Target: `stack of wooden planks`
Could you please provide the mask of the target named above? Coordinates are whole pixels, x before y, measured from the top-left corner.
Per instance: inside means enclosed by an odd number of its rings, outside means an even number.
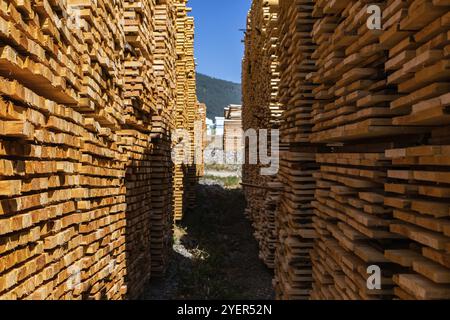
[[[243,143],[242,106],[240,105],[230,105],[225,108],[224,113],[224,126],[223,143],[225,155],[227,156],[227,161],[237,161],[241,157],[243,150]]]
[[[446,1],[415,1],[407,3],[398,3],[389,0],[383,14],[386,20],[386,30],[380,37],[380,42],[389,54],[384,68],[388,74],[387,82],[398,91],[399,97],[390,103],[390,109],[397,114],[392,121],[395,126],[406,126],[411,130],[419,130],[424,133],[417,139],[408,141],[405,146],[386,150],[385,155],[392,165],[387,172],[384,205],[393,210],[393,220],[390,224],[390,231],[406,239],[394,249],[384,251],[386,259],[399,266],[393,278],[395,285],[394,292],[397,299],[450,299],[450,196],[449,191],[450,97],[450,3]]]
[[[396,248],[385,251],[385,258],[400,266],[394,278],[396,286],[394,290],[396,297],[402,299],[450,299],[450,267],[449,262],[450,228],[449,211],[450,207],[449,198],[449,156],[448,133],[447,129],[447,142],[443,144],[441,137],[424,145],[390,150],[386,151],[386,157],[392,161],[392,167],[388,172],[388,180],[385,185],[385,189],[388,194],[384,201],[385,205],[392,208],[394,219],[389,226],[391,231],[408,239]]]
[[[199,134],[195,136],[195,140],[196,146],[201,146],[195,148],[196,166],[197,167],[196,180],[198,183],[198,179],[205,175],[205,157],[204,150],[206,150],[208,146],[207,127],[206,118],[207,120],[207,105],[203,103],[199,103],[197,109],[196,125],[195,129]]]
[[[319,235],[313,254],[314,274],[315,283],[312,298],[317,299],[357,299],[388,298],[392,297],[392,278],[393,267],[383,255],[385,249],[396,245],[399,237],[388,230],[392,217],[391,210],[383,206],[383,183],[386,176],[386,167],[388,163],[382,151],[384,145],[369,145],[355,142],[351,146],[333,150],[333,153],[322,153],[317,155],[317,162],[321,165],[320,172],[316,173],[317,183],[316,199],[314,203],[316,217],[314,221],[316,229]],[[380,266],[382,273],[382,290],[373,290],[367,287],[368,269],[372,265]]]
[[[384,69],[386,54],[379,42],[379,31],[368,29],[366,25],[368,17],[367,8],[368,4],[360,1],[347,1],[343,3],[329,3],[317,1],[314,7],[314,16],[318,18],[312,31],[313,39],[317,47],[313,54],[318,69],[313,79],[316,86],[314,93],[318,100],[313,109],[314,125],[311,141],[322,144],[338,142],[331,151],[318,154],[316,159],[321,169],[315,174],[317,189],[314,203],[315,227],[319,235],[313,254],[314,291],[312,295],[313,299],[367,299],[392,297],[392,267],[384,257],[383,250],[396,242],[398,237],[388,230],[392,214],[391,210],[382,206],[384,181],[388,164],[383,153],[390,143],[379,139],[394,134],[407,133],[404,128],[392,126],[390,118],[393,114],[388,104],[397,97],[396,92],[387,85]],[[368,269],[372,264],[382,268],[382,290],[372,290],[367,287]],[[377,6],[384,6],[384,2],[378,1]]]
[[[319,299],[389,299],[395,296],[402,298],[418,297],[433,298],[432,294],[424,297],[423,292],[434,288],[409,275],[397,276],[405,257],[414,265],[415,255],[408,255],[408,245],[403,238],[408,235],[407,228],[402,229],[394,218],[408,219],[408,204],[404,198],[387,196],[385,191],[401,192],[402,183],[388,182],[387,178],[408,180],[408,171],[395,170],[392,165],[400,164],[411,166],[415,163],[402,158],[391,162],[390,158],[402,154],[394,152],[398,147],[423,144],[429,125],[446,125],[445,117],[438,116],[436,121],[429,108],[423,122],[411,114],[417,103],[425,109],[431,105],[427,100],[441,95],[428,86],[439,87],[439,81],[449,80],[450,73],[445,71],[447,61],[433,49],[443,48],[449,42],[438,35],[442,31],[445,39],[449,27],[441,27],[442,18],[433,28],[423,28],[429,23],[449,12],[449,4],[442,3],[435,5],[430,1],[380,1],[376,3],[383,11],[383,31],[367,29],[367,4],[356,1],[348,1],[345,5],[316,2],[315,15],[320,18],[316,24],[313,33],[318,48],[314,54],[320,67],[316,79],[320,89],[317,93],[324,99],[315,111],[315,124],[312,140],[321,143],[339,142],[343,144],[333,149],[333,153],[318,154],[317,161],[322,167],[317,175],[318,183],[315,206],[316,218],[316,228],[321,235],[314,253],[315,290],[312,297]],[[378,266],[381,271],[381,289],[367,288],[370,266]],[[394,288],[394,282],[408,283],[403,287]],[[432,109],[442,113],[445,107]],[[424,8],[431,11],[422,16]],[[413,30],[421,30],[415,37]],[[420,285],[414,286],[415,279]]]
[[[276,250],[275,269],[275,289],[278,298],[284,300],[307,299],[311,291],[312,275],[310,254],[316,234],[313,228],[312,219],[313,212],[312,207],[312,202],[314,198],[315,182],[313,175],[316,169],[315,157],[316,147],[303,145],[290,145],[289,150],[281,153],[279,180],[284,187],[280,197],[279,209],[276,220],[278,243]]]
[[[450,132],[450,77],[449,62],[450,2],[430,0],[343,1],[309,0],[280,1],[278,23],[279,40],[277,41],[280,79],[277,102],[281,104],[283,112],[281,130],[282,141],[290,146],[281,155],[279,180],[283,186],[276,215],[278,244],[275,265],[275,287],[279,299],[449,299],[450,281],[449,251],[450,181],[448,175]],[[246,87],[244,82],[244,96],[258,96],[267,92],[256,86]],[[372,271],[380,268],[380,288],[368,286]],[[381,30],[369,28],[378,7],[382,13]],[[260,71],[251,69],[244,63],[245,78],[256,77]],[[252,186],[265,181],[255,176]],[[246,41],[246,51],[254,44]]]
[[[176,12],[174,1],[158,2],[155,7],[154,25],[155,31],[155,48],[153,52],[153,71],[156,83],[155,89],[156,93],[155,99],[156,111],[152,114],[151,131],[150,137],[152,142],[151,163],[151,172],[152,220],[151,239],[152,243],[151,250],[152,277],[164,276],[166,270],[167,262],[172,248],[173,202],[173,192],[172,183],[173,165],[171,159],[171,150],[172,144],[171,135],[175,127],[174,119],[176,74],[175,69],[176,58],[175,46],[176,38],[175,34]]]
[[[187,121],[185,127],[189,133],[190,139],[190,159],[185,171],[186,180],[184,184],[186,193],[184,195],[184,209],[193,209],[195,206],[196,185],[198,184],[197,165],[202,166],[202,160],[201,148],[202,142],[198,137],[202,137],[205,133],[203,126],[200,124],[207,119],[199,119],[199,112],[200,105],[197,100],[196,91],[196,77],[195,66],[194,47],[195,29],[193,17],[187,17],[185,23],[185,51],[183,57],[186,64],[186,81],[184,94],[186,101],[186,105],[185,109]],[[175,215],[179,221],[179,215],[176,211]],[[188,12],[192,9],[189,8]]]
[[[176,53],[179,57],[176,61],[176,98],[175,115],[174,119],[176,128],[182,130],[187,130],[186,124],[187,120],[187,103],[186,98],[187,76],[188,74],[186,66],[186,42],[187,32],[186,28],[187,22],[187,9],[184,4],[187,1],[181,0],[175,1],[176,15]],[[174,165],[173,176],[174,199],[173,197],[173,212],[175,221],[179,221],[182,219],[184,212],[184,200],[185,192],[184,188],[185,180],[186,164],[182,163],[179,163],[180,159],[178,159]],[[182,159],[186,158],[184,152],[181,152],[179,156]],[[175,137],[178,139],[185,138],[183,131],[181,137]],[[179,146],[185,149],[184,144]],[[175,143],[179,141],[174,141]]]
[[[128,153],[128,161],[126,169],[127,210],[126,215],[127,223],[126,230],[128,271],[127,276],[128,287],[134,289],[134,292],[128,291],[128,297],[137,298],[144,288],[150,277],[153,265],[158,269],[159,261],[152,262],[152,252],[155,259],[163,255],[166,248],[153,242],[152,247],[152,232],[164,243],[165,237],[171,236],[168,221],[164,220],[167,225],[163,234],[157,231],[162,226],[158,223],[154,224],[152,201],[154,197],[152,193],[153,164],[152,163],[155,146],[151,138],[153,116],[158,113],[156,101],[157,97],[156,88],[157,81],[154,69],[154,53],[156,45],[156,20],[154,20],[156,6],[153,1],[125,1],[125,15],[124,26],[127,46],[124,52],[125,60],[124,92],[126,117],[126,128],[117,133],[127,140],[123,147]]]
[[[118,299],[138,297],[152,273],[162,273],[172,239],[171,232],[173,220],[172,199],[171,130],[175,129],[175,63],[178,58],[175,49],[175,6],[173,2],[117,0],[113,1],[18,1],[0,0],[0,259],[0,299]]]
[[[270,150],[271,130],[278,129],[280,124],[281,107],[277,99],[279,82],[277,45],[278,41],[278,30],[277,26],[279,5],[277,1],[253,1],[251,9],[248,14],[245,41],[245,55],[243,61],[242,83],[243,89],[242,124],[243,130],[247,135],[244,139],[246,156],[258,160],[257,136],[262,137],[263,134],[267,136],[268,150]],[[243,183],[247,204],[246,214],[252,221],[255,232],[255,236],[260,246],[260,257],[268,267],[274,268],[275,250],[277,238],[275,231],[275,218],[278,207],[281,186],[277,181],[277,176],[265,176],[261,174],[261,169],[266,166],[257,161],[250,163],[248,157],[243,166]],[[234,136],[231,143],[232,148],[236,146]]]
[[[179,152],[179,157],[186,160],[184,161],[175,163],[173,179],[174,194],[173,209],[175,221],[181,221],[186,210],[192,208],[195,203],[195,186],[198,180],[197,173],[197,167],[194,155],[199,151],[195,147],[195,136],[196,123],[199,112],[200,105],[197,100],[196,95],[196,82],[194,48],[194,19],[186,14],[192,9],[186,7],[187,0],[178,0],[175,2],[176,12],[176,52],[177,56],[176,67],[176,95],[175,118],[175,125],[176,129],[181,130],[181,136],[177,136],[182,140],[180,145],[178,140],[173,142],[182,148],[186,145],[184,152]],[[197,136],[203,136],[204,132],[197,132]],[[201,159],[198,165],[202,166]],[[200,121],[205,123],[206,119]],[[201,115],[206,117],[206,113]]]
[[[317,168],[315,161],[315,154],[318,148],[310,142],[310,137],[312,125],[311,118],[312,106],[316,101],[312,92],[314,88],[310,75],[317,70],[312,55],[315,48],[313,44],[310,31],[315,21],[312,16],[313,6],[313,1],[292,1],[280,0],[279,30],[280,34],[279,53],[280,66],[279,64],[280,80],[279,101],[283,107],[281,134],[281,142],[287,145],[286,151],[281,153],[279,179],[284,188],[281,196],[279,212],[277,218],[277,232],[279,244],[276,251],[275,284],[276,295],[280,299],[308,299],[312,285],[312,271],[310,254],[316,234],[312,224],[313,212],[312,204],[316,184],[313,175]]]

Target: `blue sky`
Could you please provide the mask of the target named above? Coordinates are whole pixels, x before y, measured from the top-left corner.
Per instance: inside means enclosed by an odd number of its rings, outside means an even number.
[[[246,17],[252,0],[190,0],[187,5],[193,9],[191,15],[195,17],[195,25],[196,29],[195,40],[195,54],[197,61],[197,71],[201,73],[221,79],[241,83],[241,65],[244,47],[241,41],[244,37],[244,33],[238,29],[245,29],[246,25]]]

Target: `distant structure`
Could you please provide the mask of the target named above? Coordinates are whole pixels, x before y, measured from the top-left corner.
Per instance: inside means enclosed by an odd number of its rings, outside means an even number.
[[[223,139],[224,143],[224,150],[226,154],[236,154],[242,152],[243,146],[243,140],[242,117],[242,105],[230,105],[224,109],[224,135]]]
[[[236,164],[240,163],[243,153],[243,143],[242,114],[242,109],[241,105],[230,105],[224,109],[224,117],[215,117],[215,124],[211,119],[207,119],[207,128],[208,146],[205,150],[205,155],[206,163],[229,164]]]
[[[215,131],[214,135],[217,136],[223,136],[224,134],[224,124],[225,118],[223,117],[215,117]]]
[[[215,129],[215,125],[213,120],[208,118],[206,120],[206,128],[207,132],[206,132],[208,137],[212,137],[210,136],[214,135]]]

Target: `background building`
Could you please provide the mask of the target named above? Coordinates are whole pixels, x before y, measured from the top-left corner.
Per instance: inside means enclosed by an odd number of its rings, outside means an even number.
[[[214,135],[217,136],[223,136],[224,134],[224,121],[225,121],[224,117],[216,117],[215,120],[215,131]]]
[[[224,111],[224,149],[225,153],[232,153],[241,152],[243,147],[242,144],[243,131],[242,126],[242,105],[229,105]]]

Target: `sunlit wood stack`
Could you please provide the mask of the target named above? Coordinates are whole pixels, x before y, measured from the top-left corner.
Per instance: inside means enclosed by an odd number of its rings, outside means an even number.
[[[242,129],[246,132],[252,132],[258,135],[264,132],[260,130],[267,130],[268,142],[268,150],[270,150],[271,129],[279,129],[281,109],[277,99],[279,80],[279,76],[277,72],[278,60],[277,48],[278,40],[278,1],[258,1],[253,2],[247,18],[247,25],[245,39],[245,52],[242,70],[242,87],[243,95],[242,118]],[[274,264],[275,245],[277,238],[275,232],[275,218],[278,208],[278,199],[281,188],[275,176],[266,176],[261,174],[261,168],[265,166],[258,162],[250,163],[250,157],[257,159],[257,150],[249,145],[250,140],[255,143],[255,139],[249,138],[245,144],[245,153],[247,157],[243,166],[243,186],[247,202],[246,214],[252,220],[255,231],[255,236],[259,243],[260,249],[260,257],[268,267],[273,268]]]
[[[197,99],[196,90],[196,77],[194,51],[194,37],[195,29],[193,17],[187,17],[186,22],[186,37],[185,56],[187,77],[186,92],[185,90],[187,106],[186,105],[187,117],[187,127],[190,137],[190,161],[185,171],[186,179],[185,183],[184,206],[185,210],[194,208],[196,203],[195,199],[196,189],[198,182],[197,168],[203,164],[201,164],[202,158],[202,143],[199,138],[202,137],[203,133],[200,123],[197,123],[198,114],[200,106]]]
[[[174,119],[176,129],[187,131],[187,110],[186,87],[187,83],[186,54],[186,30],[187,10],[185,6],[185,0],[179,0],[175,2],[176,12],[176,53],[178,56],[176,63],[176,106]],[[180,159],[176,159],[176,163],[174,164],[173,181],[174,194],[173,203],[173,210],[175,222],[182,219],[184,212],[184,195],[185,173],[186,171],[185,164],[178,162],[185,159],[185,152],[181,151],[179,155]],[[181,137],[175,137],[178,139],[186,138],[183,131]],[[185,149],[184,143],[178,147]],[[174,141],[174,143],[178,143],[180,141]]]
[[[320,235],[314,254],[314,265],[315,289],[312,297],[316,299],[388,299],[396,297],[409,298],[407,292],[421,297],[424,291],[433,292],[434,288],[430,287],[419,277],[407,275],[398,277],[400,265],[406,263],[404,259],[413,258],[405,248],[408,244],[401,238],[408,235],[408,227],[403,228],[395,222],[393,218],[408,219],[408,209],[407,200],[400,196],[392,198],[386,195],[384,191],[398,191],[401,195],[401,186],[387,182],[388,177],[408,180],[407,172],[391,168],[390,157],[394,157],[394,164],[414,165],[414,161],[396,158],[402,151],[385,151],[408,145],[424,144],[424,134],[430,124],[441,125],[445,123],[444,119],[433,122],[433,115],[428,114],[423,121],[410,117],[411,107],[417,102],[424,109],[430,106],[429,102],[423,101],[448,91],[440,93],[424,88],[433,82],[446,81],[450,75],[438,69],[448,64],[443,55],[436,54],[433,49],[445,46],[448,41],[438,36],[439,27],[423,28],[450,9],[443,4],[435,6],[429,1],[402,2],[398,1],[377,1],[377,5],[384,9],[383,24],[385,31],[369,30],[367,26],[367,4],[355,0],[344,4],[316,2],[315,13],[320,18],[312,32],[319,47],[314,54],[320,68],[316,78],[320,88],[314,93],[325,100],[316,106],[313,141],[324,143],[337,142],[344,143],[343,147],[334,148],[333,153],[318,155],[317,160],[321,165],[321,171],[317,174],[318,184],[315,206],[316,218],[315,225]],[[367,287],[368,268],[374,265],[380,267],[382,273],[381,290],[372,289]],[[412,30],[424,30],[414,37]],[[434,158],[430,161],[438,161],[438,152]],[[394,289],[394,282],[402,284]],[[426,65],[435,66],[434,72]]]
[[[123,14],[123,7],[119,5],[107,8],[82,5],[75,11],[58,3],[53,5],[7,2],[3,1],[0,7],[2,41],[0,66],[2,102],[0,127],[1,161],[1,242],[0,253],[3,261],[0,272],[0,297],[16,299],[28,298],[43,299],[120,298],[126,293],[125,274],[126,267],[125,246],[125,217],[126,201],[124,184],[126,159],[118,146],[120,138],[112,133],[122,121],[121,88],[116,80],[121,76],[121,54],[109,51],[111,44],[102,36],[117,40],[116,46],[124,45],[123,32],[109,28],[104,19],[107,9],[119,22]],[[104,28],[97,38],[103,50],[95,50],[83,40],[92,37],[99,28]],[[98,22],[90,33],[79,26],[89,27],[84,17],[94,13]],[[104,63],[110,60],[109,68]],[[48,34],[41,33],[44,28]]]
[[[151,259],[152,267],[152,277],[164,275],[172,245],[173,206],[172,183],[173,165],[171,159],[171,150],[172,144],[171,135],[175,127],[174,117],[175,103],[175,83],[176,79],[175,68],[176,59],[175,44],[175,31],[176,13],[173,1],[165,1],[156,5],[154,22],[155,32],[155,49],[153,53],[153,70],[156,82],[156,111],[152,116],[152,131],[151,136],[153,147],[151,155],[151,168],[152,218],[152,227],[151,231],[152,251]]]
[[[197,179],[197,168],[194,162],[195,148],[194,144],[195,140],[195,121],[197,114],[199,105],[196,96],[196,81],[194,51],[194,19],[186,15],[191,9],[186,7],[186,0],[177,0],[175,5],[176,7],[176,51],[178,58],[176,62],[176,101],[175,124],[176,129],[181,131],[182,145],[178,146],[185,151],[178,153],[179,158],[184,159],[183,163],[176,163],[174,167],[173,185],[174,187],[174,199],[173,203],[174,217],[176,221],[180,221],[188,208],[192,208],[195,202],[195,186]],[[179,144],[179,140],[174,143]]]
[[[314,78],[317,87],[313,93],[321,100],[313,106],[314,124],[312,141],[322,143],[342,142],[329,152],[316,155],[320,170],[315,176],[317,180],[316,200],[314,206],[316,216],[314,222],[319,235],[313,255],[314,275],[314,286],[313,299],[368,299],[393,298],[392,275],[394,268],[384,256],[384,250],[396,244],[399,236],[389,231],[389,224],[392,218],[392,210],[383,206],[383,185],[389,163],[385,158],[384,150],[394,143],[393,134],[404,134],[409,132],[404,128],[392,126],[393,113],[389,108],[389,102],[397,97],[396,92],[387,84],[384,66],[387,56],[379,42],[380,31],[367,29],[367,4],[359,1],[348,1],[344,3],[329,3],[317,1],[314,8],[314,16],[319,18],[315,24],[312,34],[317,47],[313,55],[319,70]],[[368,269],[372,265],[380,266],[382,273],[382,290],[374,290],[367,287]],[[377,5],[383,7],[385,3],[378,0]]]
[[[370,146],[364,143],[359,144],[355,142],[352,146],[334,150],[334,153],[325,153],[317,155],[317,161],[321,166],[320,172],[315,175],[317,182],[316,200],[314,206],[316,215],[315,226],[320,237],[316,244],[313,256],[315,285],[312,297],[316,299],[358,299],[391,298],[393,293],[391,276],[394,268],[384,257],[384,250],[393,246],[398,242],[398,236],[389,231],[389,224],[392,218],[390,209],[383,206],[383,183],[386,176],[386,168],[388,164],[382,150],[388,146],[383,144]],[[368,269],[372,264],[382,267],[382,290],[374,290],[367,287]]]
[[[73,107],[85,114],[85,124],[90,123],[89,132],[81,135],[82,157],[80,175],[80,186],[83,190],[83,197],[76,199],[78,214],[82,213],[85,218],[78,231],[83,236],[81,244],[85,253],[81,264],[66,264],[69,278],[62,284],[68,292],[64,298],[71,298],[71,293],[77,298],[100,299],[104,298],[115,299],[123,297],[128,293],[127,272],[125,212],[127,205],[126,191],[124,183],[127,158],[119,145],[122,141],[120,137],[114,134],[124,123],[124,88],[121,80],[124,76],[123,49],[125,45],[124,27],[119,24],[110,24],[107,20],[120,21],[124,16],[123,2],[100,4],[88,3],[74,5],[70,0],[67,7],[73,22],[69,29],[74,33],[81,32],[80,39],[84,40],[81,47],[83,51],[79,61],[74,62],[83,69],[82,84],[78,105]],[[66,246],[63,241],[54,248],[55,252],[64,252]],[[62,229],[53,231],[54,238],[59,238],[66,230]],[[77,269],[81,266],[81,283],[77,286]],[[50,298],[59,299],[63,297],[54,296]],[[97,39],[90,42],[86,39]],[[55,223],[50,220],[45,223]],[[58,8],[53,7],[57,13]],[[69,53],[73,48],[67,49]]]
[[[205,164],[204,151],[207,147],[208,140],[207,139],[207,125],[206,121],[207,117],[207,105],[203,103],[198,103],[197,112],[196,122],[196,126],[195,130],[200,134],[195,137],[195,143],[197,143],[195,150],[197,172],[196,174],[197,180],[205,175]]]
[[[242,105],[230,105],[224,109],[224,137],[223,135],[224,142],[223,142],[225,154],[229,155],[237,160],[238,155],[242,153],[243,139],[242,116]]]
[[[118,299],[139,297],[154,268],[158,272],[163,270],[163,251],[170,246],[172,221],[171,200],[170,129],[176,126],[170,115],[174,112],[175,82],[174,66],[176,61],[173,4],[169,1],[156,6],[154,1],[115,1],[97,2],[70,0],[64,2],[20,1],[0,1],[0,96],[0,285],[0,299]],[[155,48],[161,48],[161,33],[165,36],[164,53]],[[164,63],[156,62],[162,53],[168,56]],[[157,26],[166,23],[163,31]],[[160,17],[161,10],[168,15]]]
[[[282,142],[290,143],[288,152],[281,152],[280,181],[283,186],[277,217],[279,240],[277,249],[275,285],[278,299],[448,299],[450,286],[449,249],[450,182],[448,175],[450,132],[450,73],[449,38],[450,5],[448,1],[417,0],[413,1],[372,1],[280,0],[279,20],[279,68],[280,72],[279,101],[284,111],[281,129]],[[381,269],[381,289],[368,287],[371,266]],[[370,28],[377,10],[368,12],[369,4],[382,10],[382,29]],[[244,60],[244,80],[260,74]],[[255,85],[252,96],[266,92]],[[254,45],[246,40],[246,51]],[[244,83],[244,95],[249,89]]]
[[[389,150],[385,154],[393,163],[393,168],[388,171],[388,180],[384,187],[389,194],[384,201],[385,205],[393,208],[395,221],[390,223],[390,231],[403,236],[409,240],[404,242],[395,249],[384,251],[387,259],[401,266],[400,271],[394,277],[396,297],[409,300],[414,299],[450,299],[450,275],[449,252],[450,237],[449,202],[449,159],[450,155],[449,136],[449,131],[447,128],[444,141],[438,131],[427,145]]]
[[[68,0],[66,8],[62,7],[57,10],[62,10],[63,16],[68,15],[68,19],[62,20],[63,28],[70,27],[72,33],[74,28],[81,31],[74,33],[79,35],[82,43],[77,50],[83,50],[80,57],[81,61],[74,61],[78,66],[82,68],[83,74],[82,84],[77,109],[87,114],[105,127],[117,130],[124,124],[127,118],[124,114],[126,103],[123,91],[125,72],[124,50],[125,44],[124,25],[119,21],[124,18],[124,1],[98,2],[81,2],[74,0]],[[33,6],[40,7],[39,13],[46,11],[45,1]],[[48,19],[52,19],[50,11]],[[58,41],[58,31],[55,35]],[[68,25],[63,22],[67,21]]]
[[[317,69],[312,54],[315,48],[311,36],[311,31],[315,20],[312,16],[313,1],[294,1],[280,0],[279,30],[280,34],[279,55],[280,84],[279,99],[283,110],[281,130],[281,142],[287,145],[287,149],[281,153],[279,179],[283,186],[283,191],[280,198],[280,208],[276,220],[278,240],[279,244],[276,251],[275,270],[275,288],[278,299],[305,299],[309,297],[312,285],[312,271],[310,254],[316,234],[312,224],[313,210],[312,204],[316,185],[313,175],[317,169],[315,158],[317,147],[310,142],[310,137],[312,125],[311,118],[312,106],[316,101],[312,92],[314,88],[311,77]]]
[[[127,276],[130,287],[136,288],[139,293],[150,277],[151,267],[150,231],[151,221],[151,181],[150,142],[148,138],[148,133],[151,128],[151,115],[154,111],[156,102],[152,101],[153,95],[152,88],[154,81],[151,71],[153,60],[151,53],[154,47],[154,35],[151,15],[155,5],[150,1],[143,1],[137,2],[125,1],[125,33],[128,46],[125,52],[125,109],[127,113],[127,123],[130,129],[120,131],[120,135],[129,139],[133,139],[133,143],[128,142],[124,147],[129,153],[126,176],[127,200],[127,225],[127,255],[130,261],[130,268],[136,269],[136,273],[132,271]]]
[[[393,220],[390,225],[390,231],[407,239],[394,249],[385,251],[385,257],[400,267],[393,279],[396,286],[393,290],[397,299],[450,299],[450,192],[450,160],[450,3],[446,1],[415,1],[411,3],[396,3],[391,1],[384,11],[384,15],[387,19],[386,30],[380,37],[380,41],[384,48],[388,49],[389,58],[385,65],[388,75],[387,82],[398,91],[399,97],[390,103],[390,109],[398,115],[393,120],[394,126],[407,126],[410,130],[427,131],[417,139],[405,139],[406,146],[385,151],[386,158],[392,162],[392,167],[387,171],[385,206],[393,209]]]

